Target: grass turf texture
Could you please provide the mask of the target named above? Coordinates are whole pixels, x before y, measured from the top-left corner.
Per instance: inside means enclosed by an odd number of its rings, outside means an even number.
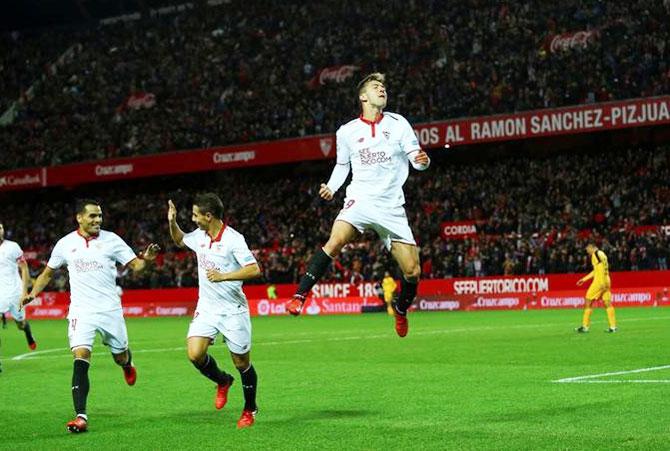
[[[91,384],[88,407],[90,433],[69,436],[64,424],[73,417],[70,390],[72,360],[67,350],[66,321],[32,321],[39,352],[20,361],[12,358],[28,352],[23,334],[11,322],[2,333],[1,415],[3,435],[0,447],[15,449],[427,449],[661,449],[669,448],[668,407],[670,383],[628,383],[623,380],[670,380],[670,369],[596,378],[607,383],[554,383],[563,378],[669,365],[670,308],[618,309],[620,333],[607,335],[604,310],[596,310],[590,334],[578,335],[572,331],[582,317],[579,310],[410,314],[410,335],[403,340],[395,336],[391,318],[384,314],[352,316],[253,319],[254,339],[252,358],[259,375],[259,415],[253,429],[235,430],[242,407],[241,384],[225,348],[219,340],[211,350],[221,367],[237,376],[226,407],[220,412],[213,408],[214,384],[202,377],[186,359],[184,340],[189,318],[128,319],[127,324],[139,380],[133,388],[125,385],[120,368],[113,364],[106,348],[96,343],[90,372]]]

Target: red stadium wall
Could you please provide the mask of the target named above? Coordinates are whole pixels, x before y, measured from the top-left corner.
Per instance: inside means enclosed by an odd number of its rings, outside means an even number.
[[[586,286],[577,288],[575,284],[582,274],[559,274],[554,275],[511,276],[425,280],[420,284],[415,309],[427,311],[448,310],[508,310],[582,307]],[[670,306],[670,271],[612,272],[613,301],[616,306]],[[197,288],[181,288],[179,289],[129,290],[122,295],[124,310],[127,317],[178,316],[192,315],[197,301]],[[338,283],[316,285],[306,307],[306,313],[312,315],[346,314],[359,313],[365,307],[382,305],[375,293],[372,282],[357,285]],[[285,304],[297,285],[277,285],[278,299],[268,299],[266,285],[249,285],[244,289],[249,301],[252,316],[286,315]],[[65,318],[70,294],[49,292],[41,295],[26,309],[30,318]]]
[[[95,161],[43,168],[31,168],[0,172],[0,191],[22,190],[58,186],[75,186],[81,184],[247,167],[336,158],[335,135],[318,135],[306,137],[228,146]],[[454,119],[414,125],[414,130],[423,148],[442,148],[461,145],[581,134],[594,132],[670,124],[670,95],[612,102],[588,104],[569,107],[526,111],[516,113]]]

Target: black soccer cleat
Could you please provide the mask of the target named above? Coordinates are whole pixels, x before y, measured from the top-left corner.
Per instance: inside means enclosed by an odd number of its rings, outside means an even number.
[[[589,332],[589,328],[584,326],[579,326],[581,327],[575,328],[575,331],[578,333],[587,333]]]

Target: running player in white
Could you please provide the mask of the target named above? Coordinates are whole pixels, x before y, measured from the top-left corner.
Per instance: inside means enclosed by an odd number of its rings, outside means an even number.
[[[31,291],[22,301],[22,306],[32,301],[48,284],[57,268],[67,265],[71,290],[68,317],[69,324],[68,331],[69,344],[74,358],[72,392],[76,418],[66,424],[68,431],[75,433],[87,431],[86,403],[89,389],[88,373],[92,349],[96,333],[100,333],[103,343],[110,348],[114,361],[122,368],[127,385],[134,385],[137,377],[128,343],[127,331],[120,298],[116,287],[117,263],[129,267],[135,272],[142,271],[146,266],[146,262],[155,260],[159,247],[152,243],[137,257],[133,251],[119,236],[112,232],[101,230],[102,214],[100,203],[94,200],[85,199],[77,202],[76,209],[77,230],[66,235],[56,243],[46,267],[36,280]]]
[[[253,426],[257,411],[256,398],[257,374],[250,360],[251,338],[251,325],[247,300],[242,290],[243,281],[258,277],[261,273],[256,260],[249,249],[243,236],[222,221],[224,214],[223,204],[219,197],[210,192],[197,197],[192,207],[192,220],[198,228],[185,234],[177,223],[177,210],[171,199],[168,204],[168,221],[171,237],[178,247],[185,246],[197,253],[199,291],[197,307],[187,335],[188,358],[202,374],[217,384],[215,407],[220,410],[226,404],[228,391],[234,379],[231,375],[219,370],[215,359],[206,351],[220,333],[230,352],[234,365],[240,373],[245,403],[242,414],[237,424],[238,429]]]
[[[28,267],[21,248],[16,242],[5,239],[5,234],[4,225],[0,222],[0,313],[4,313],[9,312],[14,319],[19,329],[24,331],[29,348],[32,350],[36,349],[37,344],[33,337],[29,322],[26,320],[25,311],[19,308],[20,300],[27,294],[30,279]]]
[[[409,164],[421,172],[430,166],[430,158],[421,148],[409,122],[399,114],[383,112],[387,102],[384,74],[372,73],[358,83],[357,92],[362,111],[361,116],[340,127],[336,134],[337,152],[337,163],[328,182],[320,186],[319,196],[330,201],[352,171],[352,180],[346,190],[344,206],[334,222],[329,240],[311,259],[297,291],[286,307],[291,315],[299,315],[310,290],[326,271],[332,259],[338,255],[344,245],[355,239],[366,229],[374,229],[398,263],[403,275],[401,291],[394,304],[395,328],[398,335],[403,338],[408,333],[407,312],[416,295],[420,274],[419,253],[403,208],[405,201],[402,187],[408,176]]]

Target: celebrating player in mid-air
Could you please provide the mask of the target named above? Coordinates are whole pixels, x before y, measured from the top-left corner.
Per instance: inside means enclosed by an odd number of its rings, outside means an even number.
[[[68,332],[69,343],[74,359],[72,383],[72,394],[76,417],[66,424],[68,431],[75,433],[85,432],[89,428],[86,407],[89,385],[88,373],[92,349],[96,333],[100,333],[104,344],[109,346],[114,360],[123,370],[125,380],[128,385],[134,385],[137,377],[128,345],[128,337],[121,302],[116,285],[116,263],[130,267],[134,272],[142,271],[146,266],[145,260],[155,260],[159,246],[152,243],[138,257],[128,245],[115,233],[101,230],[102,210],[99,202],[85,199],[77,202],[76,211],[77,230],[66,235],[56,243],[46,267],[36,280],[30,293],[22,299],[22,307],[32,301],[48,284],[57,268],[67,265],[71,290],[68,318],[69,323]]]
[[[575,330],[580,333],[585,333],[589,331],[590,323],[590,318],[593,310],[591,306],[591,303],[601,298],[606,309],[609,327],[606,332],[613,333],[617,332],[615,313],[615,309],[611,304],[611,281],[609,272],[607,255],[594,244],[591,243],[587,245],[586,250],[591,260],[593,271],[579,280],[577,283],[578,287],[588,280],[594,279],[589,287],[585,296],[585,305],[583,315],[582,325]]]
[[[384,74],[372,73],[361,80],[356,90],[362,111],[360,116],[339,128],[336,134],[337,156],[336,165],[328,182],[320,187],[319,196],[330,201],[352,171],[352,180],[347,188],[344,206],[335,220],[328,242],[317,251],[310,261],[297,291],[287,307],[290,314],[299,315],[310,290],[326,271],[332,259],[336,257],[344,246],[367,229],[372,229],[378,234],[399,265],[403,275],[400,294],[393,305],[395,316],[395,328],[398,335],[403,338],[408,332],[407,312],[416,296],[420,273],[419,254],[404,208],[405,200],[402,187],[408,176],[410,162],[415,169],[422,171],[429,167],[430,159],[421,148],[409,122],[399,114],[383,112],[387,102]]]
[[[31,328],[25,316],[25,311],[19,308],[19,302],[25,295],[29,287],[29,270],[21,248],[16,242],[5,239],[5,234],[4,225],[0,222],[0,311],[3,315],[7,312],[11,313],[19,329],[24,331],[28,345],[31,350],[35,349],[37,345],[32,334]]]
[[[242,282],[260,276],[260,269],[243,236],[222,221],[224,214],[223,204],[219,197],[209,192],[197,197],[192,208],[192,220],[198,228],[185,234],[177,223],[177,209],[171,200],[168,204],[168,222],[171,236],[176,245],[189,248],[197,253],[199,291],[197,307],[187,335],[188,356],[193,365],[205,376],[217,384],[215,407],[220,410],[226,404],[228,391],[234,380],[232,376],[219,369],[215,360],[207,351],[220,332],[228,348],[234,364],[240,374],[245,402],[242,414],[237,424],[238,429],[253,426],[257,411],[256,398],[257,374],[250,360],[251,338],[251,325],[247,300],[242,288]]]

